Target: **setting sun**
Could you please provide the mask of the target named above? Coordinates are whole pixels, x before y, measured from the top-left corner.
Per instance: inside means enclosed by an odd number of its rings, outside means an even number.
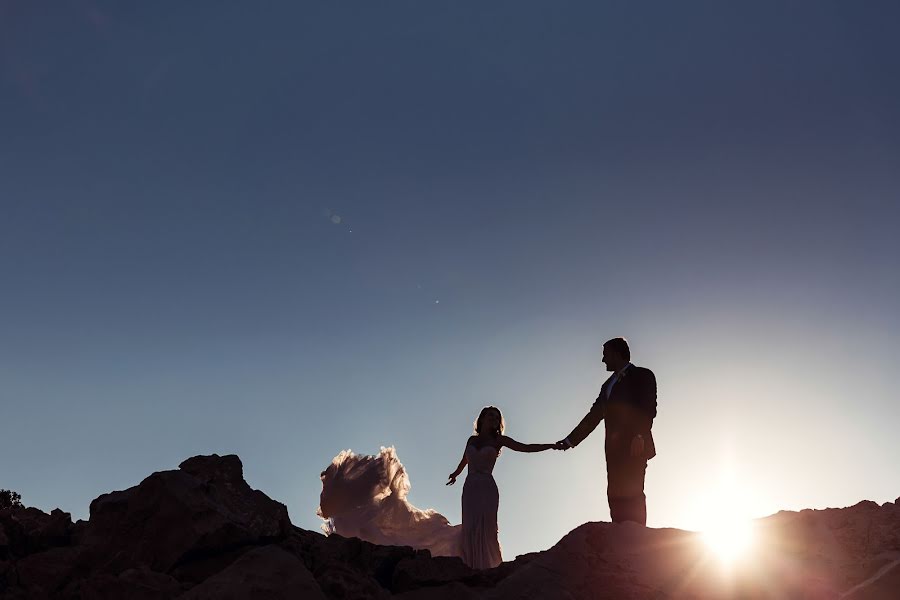
[[[739,485],[733,472],[728,472],[709,490],[699,498],[698,507],[700,511],[697,516],[698,529],[702,534],[704,541],[716,558],[726,564],[730,564],[744,556],[752,549],[754,537],[751,508],[751,498],[748,492]]]
[[[708,527],[703,530],[703,538],[709,547],[722,562],[730,564],[742,556],[751,548],[753,541],[753,532],[751,522],[747,519],[722,516],[722,518],[712,521]]]

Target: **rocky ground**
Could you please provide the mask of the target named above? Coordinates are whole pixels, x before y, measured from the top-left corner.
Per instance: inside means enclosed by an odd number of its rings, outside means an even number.
[[[837,598],[897,600],[900,596],[900,500],[880,506],[867,500],[849,508],[782,512],[757,522],[757,544],[745,559],[727,568],[692,532],[672,529],[649,529],[631,524],[587,523],[567,534],[552,549],[520,557],[489,571],[473,572],[455,558],[437,557],[407,547],[379,546],[353,538],[329,537],[292,526],[285,506],[247,485],[237,455],[188,458],[177,470],[154,473],[134,488],[102,495],[91,503],[89,521],[72,522],[69,514],[55,509],[49,515],[32,507],[0,509],[0,598],[169,599],[286,598],[333,599],[365,598],[448,599],[550,598],[554,599],[707,598]]]

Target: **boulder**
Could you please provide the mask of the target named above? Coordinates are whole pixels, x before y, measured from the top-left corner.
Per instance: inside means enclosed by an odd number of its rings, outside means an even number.
[[[863,501],[851,507],[793,512],[784,511],[759,521],[758,546],[771,549],[766,558],[766,570],[777,573],[789,567],[831,593],[847,594],[851,590],[857,590],[851,597],[877,597],[882,588],[890,589],[891,578],[897,576],[890,571],[900,558],[900,509],[895,505],[878,506],[875,502]]]
[[[465,564],[460,558],[452,557],[434,557],[420,554],[413,557],[401,559],[394,569],[393,573],[391,589],[394,593],[404,592],[425,587],[440,587],[454,581],[461,581],[473,576],[476,572]]]
[[[12,568],[12,563],[4,560],[0,560],[0,596],[1,598],[7,589],[17,584],[17,577],[14,578],[14,572]]]
[[[291,526],[286,507],[257,490],[253,490],[243,479],[241,460],[235,455],[224,456],[212,455],[195,457],[182,462],[179,470],[154,473],[133,488],[100,496],[91,503],[89,520],[83,541],[103,567],[113,573],[135,566],[146,566],[156,572],[166,572],[180,563],[243,546],[264,544],[285,538]]]
[[[80,549],[72,547],[59,547],[37,553],[31,554],[17,561],[15,567],[17,578],[17,585],[28,592],[29,596],[38,597],[44,595],[54,595],[65,587],[67,583],[78,575],[78,561],[80,554]]]
[[[268,600],[291,599],[302,598],[312,600],[322,600],[326,598],[312,574],[307,570],[300,559],[279,547],[273,544],[248,551],[221,572],[209,578],[180,597],[184,600],[241,600],[247,598],[263,598]]]
[[[313,574],[322,592],[330,599],[371,599],[376,600],[389,598],[391,595],[389,591],[381,586],[371,577],[348,565],[335,562],[324,565]]]
[[[849,600],[896,600],[900,586],[900,559],[887,565],[882,571],[878,572],[873,580],[867,580],[849,590],[845,597]]]
[[[485,597],[479,591],[459,582],[452,582],[438,587],[425,587],[398,594],[393,597],[397,600],[474,600]]]
[[[184,587],[174,578],[168,575],[152,571],[145,567],[127,569],[116,575],[101,573],[93,576],[81,583],[76,590],[72,590],[71,596],[84,600],[118,600],[124,598],[131,600],[168,600],[181,596]]]
[[[0,556],[11,556],[20,557],[60,546],[66,546],[71,543],[73,526],[70,514],[57,509],[48,514],[36,508],[30,507],[12,507],[0,510]]]
[[[189,587],[193,586],[222,571],[248,551],[258,546],[242,546],[235,548],[224,549],[218,552],[209,552],[202,555],[195,555],[191,559],[183,561],[169,571],[170,575]]]
[[[330,598],[376,598],[389,597],[395,568],[403,559],[415,557],[418,552],[407,546],[380,546],[354,538],[346,538],[336,535],[325,537],[318,535],[294,535],[290,545],[302,557],[323,591]],[[426,556],[430,556],[427,551],[418,551]]]
[[[696,553],[690,542],[693,534],[676,530],[658,530],[648,529],[633,523],[588,523],[573,530],[552,548],[544,552],[498,583],[486,596],[490,598],[551,598],[567,599],[590,598],[605,599],[667,597],[669,592],[664,584],[667,579],[687,571],[698,563]],[[663,571],[654,573],[647,565],[656,563],[654,567]]]

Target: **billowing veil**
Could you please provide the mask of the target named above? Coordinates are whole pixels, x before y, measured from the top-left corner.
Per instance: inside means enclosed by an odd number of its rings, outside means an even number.
[[[432,509],[421,510],[409,503],[406,498],[411,486],[408,476],[393,447],[382,447],[378,455],[358,455],[348,450],[341,451],[321,475],[322,487],[318,515],[326,520],[323,529],[327,535],[333,533],[348,537],[355,537],[381,545],[401,545],[430,550],[434,556],[460,556],[461,525],[451,525],[444,516]]]

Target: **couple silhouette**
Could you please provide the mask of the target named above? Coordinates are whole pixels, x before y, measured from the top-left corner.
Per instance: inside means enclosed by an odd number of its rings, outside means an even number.
[[[461,462],[449,476],[447,485],[452,485],[467,466],[468,470],[462,493],[462,525],[459,553],[464,562],[472,568],[485,569],[496,567],[503,561],[498,535],[499,490],[491,473],[503,448],[519,452],[539,452],[553,449],[563,451],[576,447],[604,420],[606,429],[605,450],[607,470],[607,495],[612,522],[633,521],[646,526],[646,501],[644,490],[647,461],[655,456],[656,452],[651,429],[657,410],[657,392],[655,376],[651,370],[632,365],[629,345],[624,338],[613,338],[603,345],[602,361],[611,374],[601,387],[599,394],[589,411],[567,437],[555,443],[524,444],[505,435],[505,426],[501,411],[492,405],[482,409],[474,425],[474,434],[467,439]]]
[[[432,509],[420,510],[406,500],[411,486],[408,476],[393,447],[383,447],[378,455],[357,455],[348,450],[340,452],[321,475],[322,489],[318,514],[325,519],[324,532],[359,538],[381,545],[404,545],[429,550],[434,556],[459,556],[471,567],[479,569],[494,568],[503,561],[498,535],[499,492],[492,473],[502,448],[520,452],[565,451],[578,445],[604,420],[606,432],[607,494],[612,522],[632,521],[646,525],[644,486],[647,461],[656,454],[651,429],[656,413],[656,379],[650,370],[632,364],[628,343],[622,338],[614,338],[604,343],[602,360],[610,374],[589,411],[576,427],[561,441],[545,444],[523,444],[505,435],[504,421],[500,410],[492,406],[482,409],[474,425],[474,434],[467,439],[462,459],[447,481],[448,486],[468,467],[462,495],[462,525],[452,525],[447,518]]]

